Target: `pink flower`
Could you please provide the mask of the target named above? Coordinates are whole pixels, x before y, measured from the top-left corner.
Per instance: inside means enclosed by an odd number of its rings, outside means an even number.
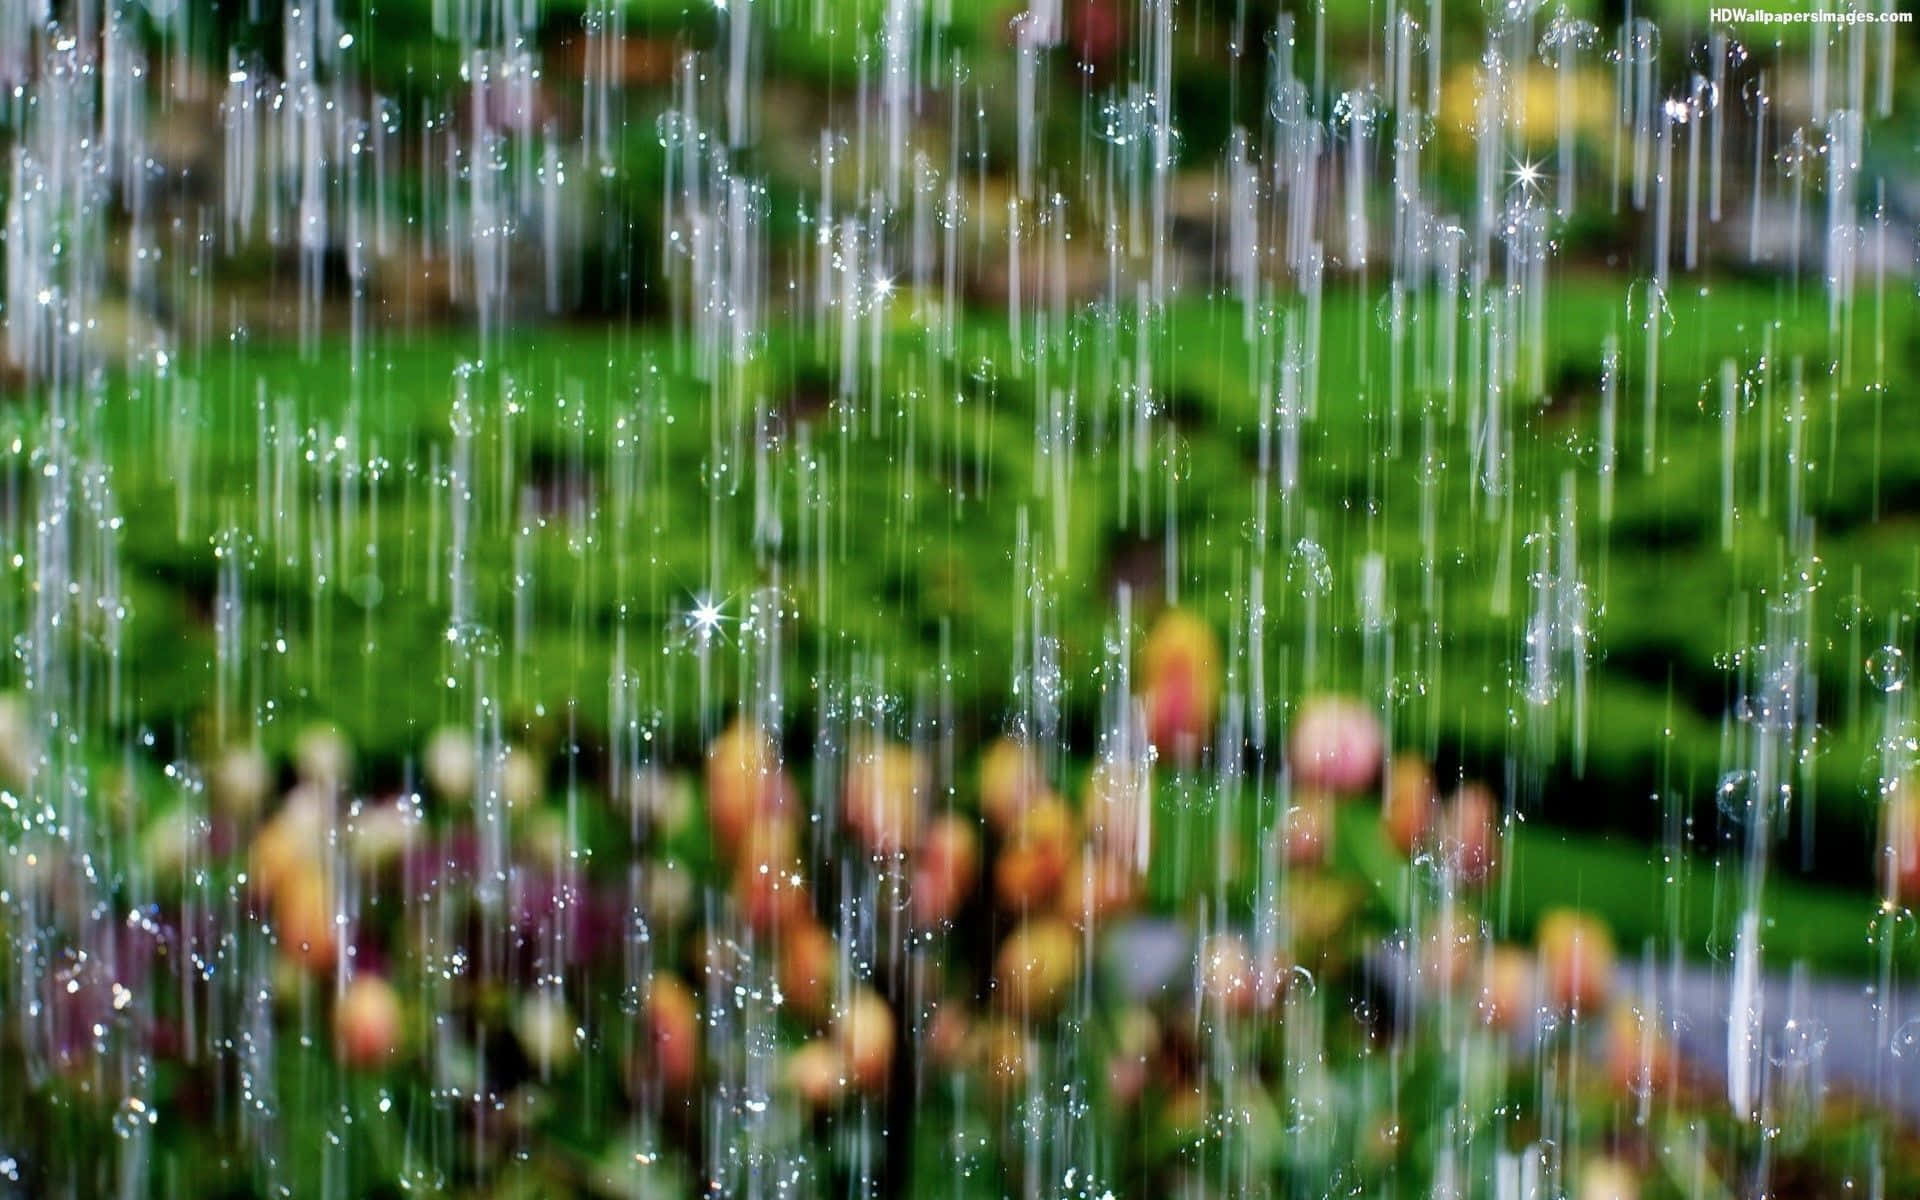
[[[1383,736],[1378,718],[1370,707],[1351,697],[1313,697],[1304,703],[1293,726],[1290,753],[1295,786],[1341,793],[1363,791],[1373,784],[1380,769],[1383,752]]]

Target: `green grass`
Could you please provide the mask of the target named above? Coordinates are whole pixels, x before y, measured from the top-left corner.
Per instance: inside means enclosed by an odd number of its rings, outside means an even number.
[[[999,730],[1013,703],[1011,664],[1026,583],[1014,571],[1022,514],[1040,549],[1047,615],[1067,672],[1066,727],[1083,741],[1099,707],[1092,676],[1110,629],[1114,563],[1132,545],[1160,563],[1167,524],[1137,521],[1140,488],[1159,509],[1172,473],[1179,598],[1231,631],[1248,606],[1259,406],[1232,305],[1194,302],[1173,312],[1157,350],[1166,411],[1129,511],[1119,506],[1121,459],[1106,441],[1119,418],[1098,377],[1102,328],[1078,323],[1064,376],[1083,381],[1064,493],[1036,457],[1034,404],[993,317],[970,320],[955,358],[930,355],[911,320],[896,324],[884,375],[838,406],[810,338],[775,329],[728,394],[761,397],[782,451],[758,478],[740,413],[715,409],[665,330],[656,326],[516,328],[472,376],[474,618],[500,647],[492,677],[512,736],[557,758],[570,726],[591,744],[605,733],[614,664],[622,662],[659,754],[683,764],[758,674],[758,642],[739,628],[715,649],[704,707],[698,659],[678,623],[695,592],[710,588],[737,618],[756,589],[779,583],[796,615],[780,633],[788,662],[787,721],[797,750],[856,668],[905,697],[948,689],[963,750]],[[1511,405],[1510,500],[1484,495],[1471,468],[1463,396],[1388,400],[1392,353],[1372,295],[1328,294],[1319,414],[1304,430],[1300,493],[1273,499],[1265,564],[1270,721],[1277,731],[1300,693],[1324,687],[1386,696],[1394,740],[1499,782],[1520,761],[1521,869],[1538,854],[1552,888],[1514,887],[1518,927],[1589,867],[1607,881],[1590,889],[1631,939],[1668,930],[1673,916],[1645,870],[1603,869],[1602,833],[1633,855],[1676,813],[1695,817],[1681,851],[1711,856],[1718,846],[1713,792],[1748,733],[1727,715],[1740,691],[1727,655],[1762,638],[1764,605],[1784,578],[1788,364],[1822,361],[1826,310],[1773,286],[1725,282],[1674,297],[1661,355],[1654,470],[1642,468],[1643,341],[1616,282],[1565,279],[1542,357],[1552,403]],[[128,376],[92,434],[111,466],[125,599],[121,708],[95,715],[117,740],[151,734],[161,753],[206,753],[254,726],[283,751],[307,720],[331,720],[351,735],[369,781],[394,786],[434,726],[470,720],[470,666],[448,642],[453,374],[479,352],[469,336],[376,334],[361,364],[330,343],[309,361],[279,345],[205,349],[176,377]],[[1806,396],[1804,506],[1817,527],[1818,586],[1810,595],[1821,736],[1793,780],[1812,812],[1813,866],[1835,880],[1870,879],[1879,704],[1859,665],[1920,579],[1912,505],[1920,490],[1915,431],[1871,412],[1868,331],[1883,318],[1891,364],[1912,369],[1916,315],[1892,304],[1854,314],[1850,377]],[[1571,495],[1593,627],[1583,735],[1576,740],[1570,676],[1545,707],[1520,694],[1530,535],[1557,517]],[[1741,415],[1736,537],[1720,545],[1718,364],[1730,356],[1748,372],[1765,344],[1778,374]],[[1612,522],[1600,521],[1595,436],[1603,338],[1618,331],[1623,370]],[[1398,662],[1389,680],[1357,615],[1356,582],[1365,553],[1385,556]],[[218,543],[234,544],[244,639],[216,710]],[[1324,548],[1332,589],[1308,597],[1294,543],[1309,537]],[[1805,943],[1820,962],[1857,963],[1860,909],[1844,933]],[[752,488],[764,484],[783,523],[778,539],[754,540]],[[1702,947],[1707,911],[1691,886],[1678,918],[1690,946]],[[29,406],[8,410],[1,433],[32,447],[39,415]],[[24,619],[33,567],[19,559],[4,603]],[[26,450],[0,457],[6,479],[31,494]],[[1135,613],[1149,617],[1169,583],[1149,570]],[[519,510],[527,486],[544,497],[530,518]],[[1421,438],[1432,438],[1436,467],[1422,471]],[[259,446],[282,454],[263,476]]]
[[[1386,555],[1398,617],[1413,626],[1430,560],[1443,671],[1425,681],[1447,695],[1422,707],[1453,714],[1430,727],[1496,746],[1511,715],[1508,679],[1528,565],[1498,572],[1573,482],[1597,634],[1592,759],[1609,768],[1650,763],[1714,739],[1726,654],[1749,640],[1729,600],[1779,579],[1786,470],[1772,463],[1771,512],[1744,505],[1732,550],[1719,550],[1717,418],[1700,394],[1725,355],[1749,362],[1775,321],[1775,363],[1822,345],[1821,315],[1794,313],[1768,288],[1719,287],[1706,299],[1680,298],[1663,354],[1657,465],[1640,470],[1638,337],[1627,339],[1613,523],[1598,523],[1593,435],[1602,335],[1626,324],[1614,287],[1568,283],[1546,356],[1562,385],[1549,408],[1515,405],[1514,525],[1477,490],[1464,449],[1464,415],[1437,419],[1436,505],[1444,515],[1430,546],[1419,528],[1418,402],[1409,400],[1390,429],[1383,392],[1385,347],[1367,302],[1336,294],[1326,305],[1326,384],[1298,502],[1277,502],[1268,544],[1267,601],[1284,647],[1301,630],[1302,600],[1284,568],[1310,514],[1335,576],[1327,613],[1336,652],[1353,646],[1350,581],[1362,553]],[[499,618],[516,522],[499,474],[604,485],[620,419],[646,444],[629,455],[640,484],[634,513],[609,515],[601,493],[598,534],[619,525],[624,542],[571,546],[553,516],[530,537],[537,613],[598,651],[623,604],[635,634],[656,645],[687,592],[713,583],[729,595],[785,567],[788,585],[806,593],[824,551],[832,594],[810,608],[856,637],[945,617],[961,635],[957,652],[987,655],[960,683],[989,712],[1001,703],[1012,623],[1011,553],[1021,507],[1044,536],[1056,505],[1033,470],[1034,415],[993,323],[977,324],[960,362],[927,361],[909,332],[898,337],[899,378],[883,381],[886,428],[850,427],[794,393],[821,388],[808,341],[775,333],[742,389],[763,393],[790,446],[807,421],[834,508],[825,551],[783,545],[758,564],[731,542],[752,532],[729,504],[717,579],[709,564],[704,493],[709,452],[738,453],[730,412],[715,443],[705,400],[673,376],[672,349],[658,329],[540,330],[497,352],[481,378],[477,550],[483,618]],[[375,631],[403,658],[443,615],[428,611],[428,464],[450,453],[451,368],[476,350],[461,338],[376,341],[374,368],[359,373],[333,348],[311,362],[266,348],[203,363],[182,438],[171,401],[146,384],[131,397],[134,419],[105,432],[129,524],[121,541],[146,583],[176,594],[212,582],[205,539],[227,523],[253,523],[257,393],[284,434],[355,433],[353,451],[386,459],[378,523],[351,531],[375,546],[383,589]],[[1172,432],[1152,448],[1147,484],[1159,504],[1169,461],[1182,467],[1178,506],[1183,599],[1224,620],[1248,567],[1257,407],[1236,340],[1237,315],[1223,306],[1193,306],[1176,315],[1162,350]],[[1920,577],[1907,509],[1920,479],[1899,424],[1873,424],[1855,384],[1836,402],[1810,396],[1806,505],[1818,524],[1823,603],[1858,607],[1881,618]],[[1118,512],[1116,457],[1092,438],[1114,415],[1099,398],[1081,402],[1079,445],[1065,505],[1067,542],[1054,579],[1068,645],[1084,662],[1097,638],[1111,547],[1163,531]],[[307,619],[348,630],[361,612],[344,577],[312,589],[308,512],[291,513],[275,546],[256,543],[261,591],[306,600]],[[1815,647],[1821,673],[1849,698],[1858,675],[1849,640],[1832,636]],[[1750,497],[1762,470],[1758,413],[1743,418],[1740,491]],[[1910,361],[1912,316],[1894,308],[1888,344]],[[1354,685],[1350,658],[1328,653],[1321,684]],[[898,644],[905,678],[930,665],[923,648]],[[997,362],[1001,378],[989,389],[967,372],[975,357]],[[158,613],[140,629],[192,637],[194,631]],[[497,391],[510,377],[524,408],[508,416]],[[381,684],[421,717],[440,706]],[[542,678],[583,668],[536,654]],[[1666,739],[1651,714],[1670,705],[1680,726]],[[887,465],[843,474],[843,454]],[[1784,397],[1775,398],[1775,443],[1784,440]],[[185,458],[143,449],[180,443]]]

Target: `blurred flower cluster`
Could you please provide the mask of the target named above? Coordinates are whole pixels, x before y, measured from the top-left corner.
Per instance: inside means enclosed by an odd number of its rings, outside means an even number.
[[[309,729],[285,764],[238,746],[196,768],[189,798],[145,820],[140,866],[169,900],[116,920],[48,926],[30,1056],[112,1097],[108,1063],[171,1064],[182,1085],[211,1085],[278,1045],[330,1045],[333,1071],[407,1092],[501,1154],[565,1109],[554,1097],[592,1088],[596,1113],[629,1113],[648,1150],[588,1175],[616,1191],[621,1169],[723,1171],[743,1130],[764,1127],[815,1180],[902,1174],[918,1156],[848,1114],[937,1121],[1003,1172],[1049,1155],[1019,1132],[1063,1088],[1108,1127],[1135,1132],[1102,1153],[1141,1178],[1183,1179],[1233,1144],[1269,1165],[1351,1162],[1377,1180],[1458,1170],[1459,1123],[1508,1130],[1502,1152],[1556,1177],[1573,1197],[1632,1197],[1653,1153],[1645,1111],[1684,1077],[1668,1027],[1623,989],[1610,930],[1592,914],[1555,910],[1536,923],[1530,945],[1497,938],[1494,902],[1509,811],[1483,782],[1443,783],[1426,757],[1393,750],[1379,712],[1354,696],[1312,695],[1296,704],[1268,801],[1229,794],[1219,781],[1220,646],[1204,620],[1173,609],[1142,640],[1131,707],[1141,745],[1084,759],[1014,732],[973,747],[864,732],[796,753],[748,715],[712,735],[696,768],[650,763],[591,801],[541,749],[446,726],[419,749],[416,785],[382,797],[359,794],[352,748],[331,728]],[[12,860],[8,886],[61,913],[62,863]],[[1157,882],[1198,853],[1236,886],[1198,895]],[[1547,1123],[1602,1120],[1565,1155]],[[1193,796],[1221,797],[1196,823]]]

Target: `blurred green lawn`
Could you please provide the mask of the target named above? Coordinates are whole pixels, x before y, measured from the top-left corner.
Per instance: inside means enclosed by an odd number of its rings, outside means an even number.
[[[1328,293],[1319,414],[1305,429],[1300,497],[1274,506],[1265,575],[1270,703],[1290,703],[1308,688],[1388,691],[1394,740],[1508,788],[1510,764],[1524,767],[1509,916],[1519,933],[1543,907],[1576,900],[1607,912],[1628,941],[1675,931],[1707,950],[1727,886],[1709,863],[1738,687],[1725,658],[1760,635],[1752,603],[1782,579],[1788,363],[1827,346],[1826,309],[1781,285],[1730,280],[1674,295],[1661,354],[1655,469],[1641,466],[1642,336],[1615,280],[1560,279],[1544,364],[1554,402],[1513,405],[1512,513],[1486,501],[1465,458],[1464,401],[1434,401],[1433,540],[1421,536],[1421,400],[1388,411],[1389,346],[1373,293]],[[667,762],[692,763],[710,723],[754,673],[747,638],[718,644],[708,709],[678,619],[706,588],[739,615],[753,590],[778,581],[800,616],[789,632],[788,726],[803,744],[825,694],[799,682],[878,662],[902,695],[930,687],[945,658],[962,746],[982,744],[1006,719],[1021,583],[1013,566],[1022,510],[1041,529],[1062,513],[1068,536],[1046,583],[1067,675],[1066,724],[1076,755],[1091,752],[1099,695],[1091,685],[1123,560],[1163,557],[1162,526],[1141,530],[1121,510],[1109,401],[1080,401],[1064,509],[1046,491],[1030,387],[1017,376],[1000,320],[969,318],[958,355],[933,354],[904,302],[878,379],[851,406],[834,404],[811,336],[776,328],[730,394],[766,397],[759,423],[785,451],[754,476],[748,414],[715,411],[663,326],[513,328],[475,375],[475,618],[502,639],[501,692],[511,732],[552,752],[570,724],[593,738],[606,728],[612,670],[623,662]],[[219,543],[239,545],[246,646],[226,716],[242,732],[250,704],[274,700],[266,741],[284,749],[306,719],[332,720],[352,736],[373,783],[395,787],[432,728],[471,717],[447,685],[449,418],[454,367],[477,354],[470,334],[374,332],[359,365],[338,341],[305,360],[291,346],[238,344],[193,351],[177,376],[129,375],[111,421],[98,418],[124,520],[125,679],[136,719],[165,752],[213,750]],[[1869,963],[1879,705],[1860,667],[1886,616],[1920,589],[1920,432],[1871,409],[1872,350],[1909,371],[1917,332],[1913,307],[1864,299],[1852,322],[1853,376],[1807,389],[1805,503],[1818,524],[1813,659],[1820,680],[1817,749],[1795,772],[1798,818],[1771,887],[1777,946],[1836,969]],[[1185,304],[1157,348],[1169,433],[1152,447],[1151,487],[1174,471],[1180,598],[1226,630],[1245,613],[1259,410],[1233,304]],[[1577,501],[1581,566],[1597,613],[1584,762],[1576,760],[1566,690],[1537,715],[1520,693],[1527,533],[1557,509],[1567,480]],[[1772,501],[1743,507],[1731,549],[1720,548],[1719,363],[1728,356],[1749,370],[1766,344],[1776,370],[1770,409],[1742,413],[1738,492]],[[1599,521],[1595,436],[1603,339],[1613,330],[1624,352],[1613,520]],[[1383,554],[1405,673],[1383,680],[1354,611],[1359,561]],[[1332,586],[1316,600],[1319,665],[1304,679],[1307,602],[1289,560],[1309,533],[1325,550]],[[1659,883],[1666,822],[1688,818],[1684,865],[1681,901]],[[1062,341],[1091,394],[1103,327],[1086,317]],[[756,479],[785,522],[779,544],[753,544]],[[0,414],[5,442],[30,431],[36,414],[24,406]],[[28,583],[17,566],[3,604],[22,605]],[[17,481],[30,459],[18,450],[0,461]],[[1794,883],[1804,863],[1829,889]],[[818,470],[796,468],[806,438]]]

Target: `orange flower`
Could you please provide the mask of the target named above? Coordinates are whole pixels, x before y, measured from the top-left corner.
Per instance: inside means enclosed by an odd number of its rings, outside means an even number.
[[[995,863],[995,893],[1002,906],[1018,912],[1040,907],[1053,897],[1065,874],[1077,836],[1072,815],[1058,799],[1051,799],[1032,807],[1019,823]]]
[[[824,1038],[809,1041],[794,1051],[787,1060],[784,1076],[789,1087],[810,1107],[817,1109],[830,1107],[845,1090],[845,1064],[839,1049],[834,1042]]]
[[[1078,945],[1075,933],[1067,923],[1055,917],[1037,917],[1020,925],[1007,937],[996,956],[994,976],[1011,1011],[1040,1017],[1053,1011],[1070,984],[1076,968]]]
[[[1173,608],[1163,613],[1145,639],[1140,693],[1145,708],[1148,738],[1159,751],[1181,764],[1191,764],[1202,751],[1213,726],[1220,686],[1220,648],[1212,627],[1192,613]]]
[[[980,765],[980,796],[982,813],[994,831],[1003,834],[1013,828],[1031,805],[1044,797],[1048,793],[1037,759],[1027,742],[1011,737],[1001,737],[991,744],[982,755]]]
[[[893,1013],[884,999],[870,987],[863,985],[854,991],[836,1025],[836,1041],[845,1064],[848,1078],[857,1089],[868,1092],[878,1092],[886,1087],[893,1062],[895,1026]]]
[[[1902,777],[1888,791],[1882,818],[1883,853],[1886,860],[1886,885],[1895,898],[1909,904],[1920,899],[1920,789],[1911,777]]]
[[[1438,816],[1439,798],[1432,770],[1423,758],[1415,754],[1403,753],[1395,757],[1390,765],[1384,806],[1383,821],[1388,838],[1402,854],[1412,857],[1428,837]]]
[[[280,954],[289,962],[316,971],[329,970],[335,962],[338,946],[333,890],[323,870],[316,865],[297,868],[282,878],[274,897],[273,914],[279,937]]]
[[[693,993],[677,976],[663,972],[655,975],[652,980],[647,1005],[647,1026],[655,1074],[671,1090],[682,1090],[692,1082],[697,1068],[698,1040],[698,1007]]]
[[[918,850],[913,888],[914,917],[922,925],[930,925],[951,919],[958,911],[973,888],[979,869],[979,838],[972,823],[956,814],[949,813],[935,818]]]
[[[1594,1012],[1603,1006],[1611,994],[1615,967],[1615,956],[1612,938],[1604,923],[1590,914],[1562,908],[1544,916],[1537,931],[1537,947],[1544,980],[1546,1000],[1560,1011]]]
[[[346,1064],[358,1068],[374,1067],[390,1060],[401,1040],[401,1009],[397,992],[386,979],[376,974],[364,973],[355,976],[340,997],[336,1007],[334,1023],[336,1053]]]
[[[1498,860],[1497,803],[1489,790],[1482,784],[1471,783],[1464,786],[1455,794],[1444,815],[1440,846],[1443,859],[1455,878],[1464,883],[1475,884],[1484,882],[1494,870]]]
[[[706,769],[708,815],[716,845],[723,855],[731,855],[753,826],[771,818],[777,818],[791,806],[793,788],[779,764],[774,746],[756,724],[741,718],[715,738],[708,751]]]
[[[816,1020],[824,1018],[829,1010],[836,972],[836,948],[831,934],[815,920],[807,919],[784,928],[779,935],[779,981],[785,1002],[801,1015]]]
[[[1537,1003],[1537,980],[1535,959],[1522,949],[1504,945],[1495,947],[1488,955],[1483,967],[1477,1004],[1482,1022],[1492,1028],[1509,1034],[1523,1029]]]
[[[856,756],[847,769],[842,816],[859,843],[869,854],[888,855],[903,852],[917,841],[921,807],[929,790],[928,768],[922,757],[907,746],[878,742]]]

